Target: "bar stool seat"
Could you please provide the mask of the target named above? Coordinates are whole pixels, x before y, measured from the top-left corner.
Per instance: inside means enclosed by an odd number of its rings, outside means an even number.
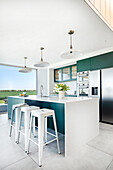
[[[39,149],[39,165],[41,168],[42,164],[43,148],[43,146],[56,140],[57,140],[58,153],[60,154],[60,150],[58,136],[56,123],[55,114],[54,110],[48,109],[43,108],[45,109],[35,110],[31,111],[30,127],[29,132],[28,144],[28,148],[27,152],[29,153],[30,145],[30,141],[31,141],[37,145],[38,145]],[[44,119],[48,117],[51,116],[53,117],[53,121],[56,135],[53,135],[53,134],[46,131],[45,133],[49,133],[50,135],[54,136],[54,139],[50,140],[51,141],[46,141],[46,142],[45,144],[43,140],[44,134]],[[31,133],[32,121],[33,117],[37,117],[38,119],[38,143],[37,143],[31,139]],[[47,129],[47,126],[46,127]]]
[[[31,112],[32,111],[40,109],[39,107],[33,106],[24,106],[26,107],[22,107],[20,113],[19,124],[18,135],[17,144],[19,144],[20,134],[20,133],[24,135],[25,137],[25,152],[27,152],[28,145],[28,141],[29,127],[30,114]],[[24,124],[25,132],[23,133],[21,129],[22,120],[22,116],[24,113]],[[35,129],[35,119],[32,120],[34,120],[33,123],[33,129]]]
[[[11,137],[12,132],[12,128],[16,129],[15,130],[15,142],[17,142],[18,134],[19,118],[20,116],[20,111],[22,107],[26,107],[29,105],[25,103],[19,103],[21,104],[16,104],[12,106],[11,120],[10,128],[10,132],[9,137]],[[15,112],[15,127],[13,123],[14,121],[14,110]]]

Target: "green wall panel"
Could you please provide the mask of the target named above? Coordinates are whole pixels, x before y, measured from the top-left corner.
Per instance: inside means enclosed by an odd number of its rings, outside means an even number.
[[[91,61],[89,57],[88,59],[84,59],[79,61],[77,61],[77,72],[87,71],[91,69]]]

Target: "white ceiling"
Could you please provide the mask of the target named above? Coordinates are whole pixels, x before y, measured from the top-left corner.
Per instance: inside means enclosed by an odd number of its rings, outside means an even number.
[[[95,52],[113,48],[113,33],[106,25],[93,11],[83,0],[9,0],[0,0],[0,63],[5,64],[24,66],[24,56],[28,56],[27,66],[31,67],[40,60],[40,48],[41,46],[45,47],[44,54],[44,60],[50,62],[51,66],[56,66],[60,64],[76,61],[74,60],[65,60],[60,57],[60,52],[69,50],[69,37],[67,33],[71,29],[75,30],[75,33],[73,37],[73,45],[75,50],[79,50],[85,55],[81,58],[87,57],[91,53],[95,54]],[[79,55],[76,60],[80,60]]]

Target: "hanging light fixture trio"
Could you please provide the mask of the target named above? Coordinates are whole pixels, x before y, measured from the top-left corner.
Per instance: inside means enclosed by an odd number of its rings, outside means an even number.
[[[66,52],[61,54],[61,58],[68,59],[72,59],[76,57],[81,56],[81,53],[78,51],[73,51],[72,40],[72,35],[74,34],[74,30],[70,30],[68,33],[70,36],[70,51]],[[43,52],[42,52],[44,49],[44,47],[42,47],[40,48],[41,52],[41,58],[40,62],[39,62],[33,65],[36,67],[48,67],[50,65],[49,62],[44,61],[43,58]],[[26,67],[26,61],[27,57],[24,57],[25,61],[25,65],[24,68],[20,69],[19,72],[26,73],[30,72],[33,70],[31,69]]]

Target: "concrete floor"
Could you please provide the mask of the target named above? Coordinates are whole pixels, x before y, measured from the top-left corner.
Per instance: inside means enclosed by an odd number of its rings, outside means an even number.
[[[57,151],[56,142],[51,143],[51,144],[44,147],[43,165],[40,169],[38,166],[38,151],[37,146],[32,143],[31,144],[30,154],[26,155],[24,152],[24,139],[21,134],[20,143],[18,146],[14,141],[14,133],[13,131],[12,138],[9,138],[9,130],[10,120],[7,119],[7,114],[0,114],[0,170],[39,170],[37,169],[44,170],[113,170],[113,126],[105,124],[100,123],[100,134],[86,145],[81,148],[76,152],[74,157],[72,158],[65,158],[64,155],[64,136],[60,134],[59,133],[60,145],[62,154],[61,155],[57,154]]]

